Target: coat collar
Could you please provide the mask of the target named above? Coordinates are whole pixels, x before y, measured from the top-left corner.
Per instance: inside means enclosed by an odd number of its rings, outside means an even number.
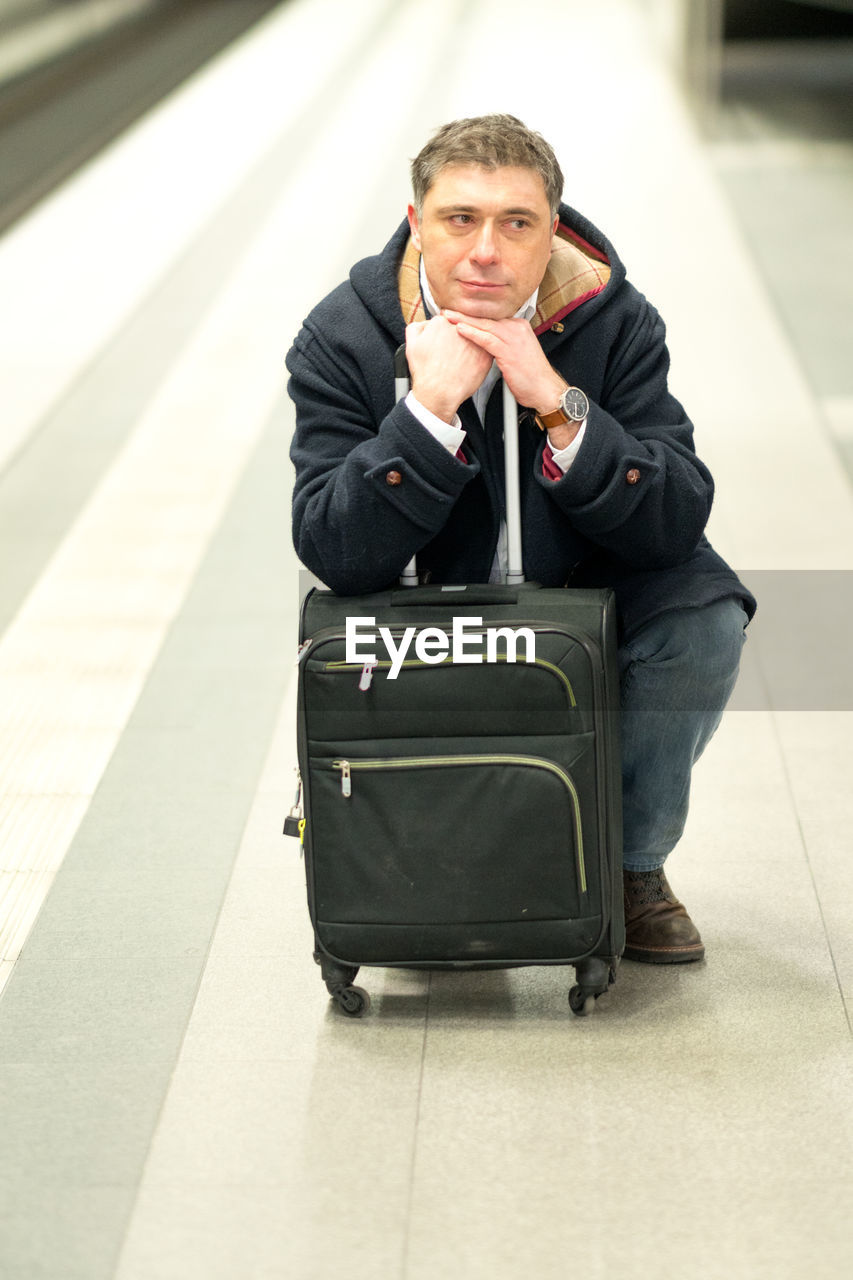
[[[550,260],[539,289],[537,310],[531,322],[537,335],[553,328],[568,315],[604,289],[610,280],[611,268],[605,255],[580,237],[567,225],[560,223],[553,240]],[[409,237],[399,266],[397,279],[399,300],[405,325],[427,320],[421,294],[419,273],[420,255]]]

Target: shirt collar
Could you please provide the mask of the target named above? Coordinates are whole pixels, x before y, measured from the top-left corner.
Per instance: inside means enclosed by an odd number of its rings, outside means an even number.
[[[422,255],[420,261],[420,279],[421,289],[426,311],[432,317],[439,313],[439,309],[433,297],[426,274]],[[516,313],[514,318],[519,318],[531,321],[535,315],[538,299],[538,286],[528,299]]]

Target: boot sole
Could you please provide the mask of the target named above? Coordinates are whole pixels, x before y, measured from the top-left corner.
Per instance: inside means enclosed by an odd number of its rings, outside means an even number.
[[[657,951],[631,948],[626,946],[623,953],[623,958],[637,962],[653,964],[672,964],[697,962],[703,960],[705,955],[704,947],[688,951]]]

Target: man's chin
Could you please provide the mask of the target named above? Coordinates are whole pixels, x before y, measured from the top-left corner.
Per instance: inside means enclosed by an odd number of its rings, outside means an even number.
[[[449,309],[457,311],[473,319],[483,319],[498,320],[512,317],[518,308],[513,306],[506,298],[480,298],[464,297],[457,300]]]

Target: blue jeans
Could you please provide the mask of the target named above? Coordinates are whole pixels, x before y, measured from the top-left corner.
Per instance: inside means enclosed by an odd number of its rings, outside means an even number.
[[[729,597],[704,607],[670,611],[653,619],[618,650],[621,690],[624,868],[633,871],[647,871],[660,867],[681,836],[687,816],[692,768],[716,729],[736,680],[747,618],[738,600]]]

